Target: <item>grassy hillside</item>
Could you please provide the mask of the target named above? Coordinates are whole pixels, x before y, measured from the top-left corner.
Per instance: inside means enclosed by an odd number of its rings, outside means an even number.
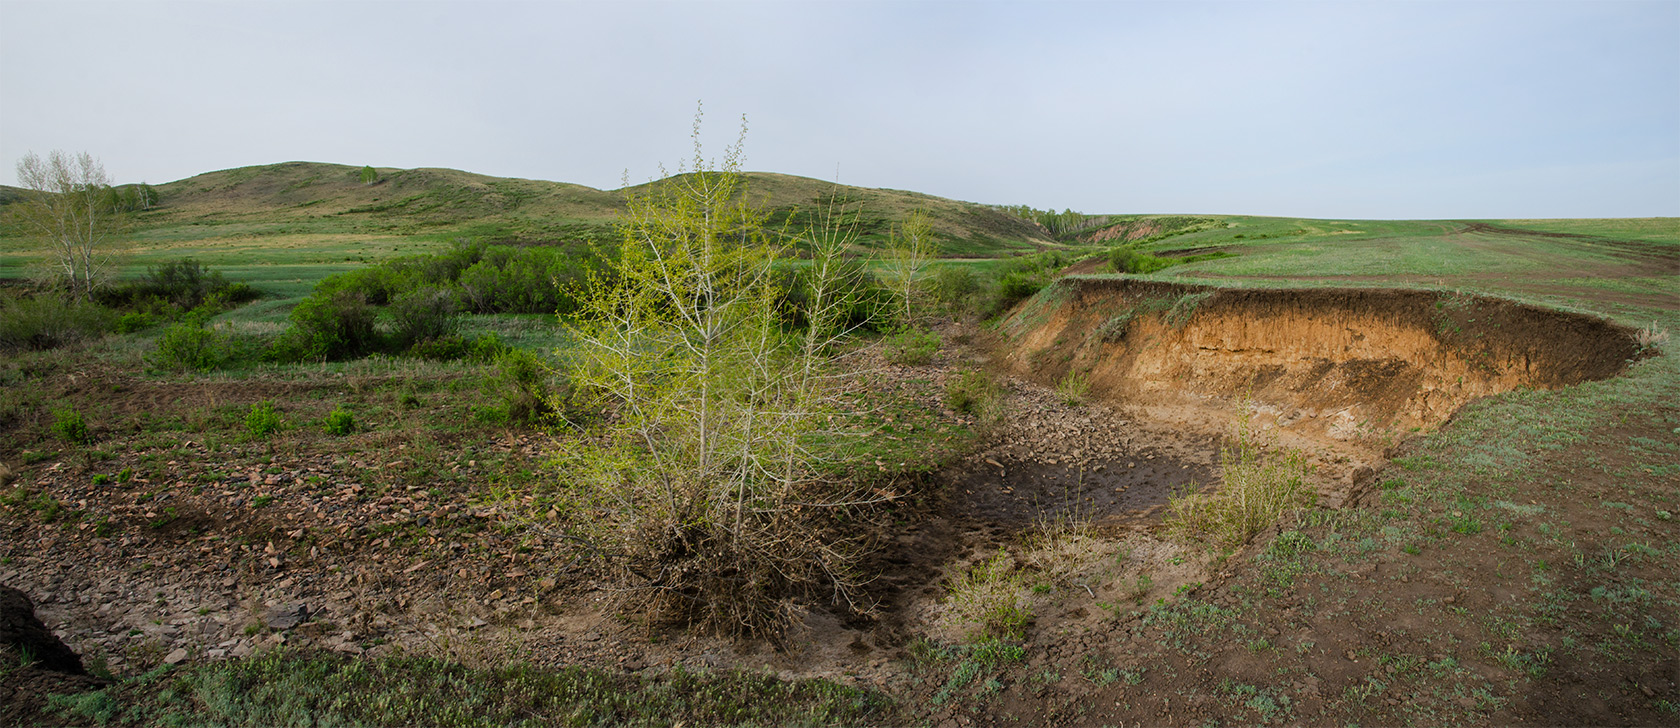
[[[161,207],[135,215],[123,235],[127,270],[191,255],[237,278],[289,294],[328,274],[391,256],[434,250],[458,238],[527,242],[608,240],[626,193],[646,192],[654,182],[614,191],[549,181],[490,177],[449,169],[377,169],[378,179],[369,185],[360,182],[360,167],[306,162],[291,162],[211,172],[156,186],[162,197]],[[799,229],[830,208],[844,211],[843,221],[856,225],[862,247],[878,246],[912,208],[928,210],[945,253],[953,255],[997,255],[1034,249],[1052,243],[1039,227],[994,208],[909,192],[841,186],[812,179],[769,173],[748,173],[748,194],[777,221]],[[33,254],[14,228],[1,228],[0,254],[7,260],[0,277],[20,277]]]

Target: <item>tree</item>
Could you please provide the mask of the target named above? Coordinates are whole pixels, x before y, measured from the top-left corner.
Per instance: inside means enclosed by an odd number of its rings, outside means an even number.
[[[744,201],[739,142],[716,168],[701,155],[696,114],[694,165],[645,194],[631,197],[618,226],[619,245],[606,274],[596,276],[568,326],[574,345],[563,354],[572,386],[589,410],[609,413],[599,423],[559,442],[559,494],[540,499],[573,514],[571,536],[612,557],[617,575],[630,583],[622,593],[651,618],[697,623],[729,632],[777,634],[792,618],[791,600],[823,591],[848,604],[855,584],[851,574],[863,533],[837,529],[836,513],[846,512],[855,528],[859,509],[890,499],[826,474],[830,383],[836,378],[823,354],[844,333],[843,239],[815,235],[803,332],[788,331],[777,305],[782,293],[775,270],[786,242],[765,228],[766,215]]]
[[[884,267],[884,271],[902,305],[900,325],[906,329],[914,327],[914,307],[917,285],[925,276],[928,267],[937,256],[937,245],[932,236],[932,230],[928,215],[920,209],[911,211],[893,236]]]
[[[109,179],[102,165],[85,151],[73,157],[55,149],[45,160],[32,151],[17,163],[17,174],[20,185],[29,191],[19,212],[23,225],[44,244],[54,271],[74,297],[86,299],[108,271],[111,261],[111,237],[116,231],[119,212],[108,203],[110,192]]]
[[[370,166],[364,166],[359,172],[359,179],[362,184],[366,185],[370,185],[377,181],[378,177],[377,171]]]

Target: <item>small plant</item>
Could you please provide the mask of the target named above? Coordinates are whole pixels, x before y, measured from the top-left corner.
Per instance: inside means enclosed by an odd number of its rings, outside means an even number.
[[[1636,334],[1636,341],[1642,349],[1648,349],[1666,343],[1669,338],[1669,333],[1660,327],[1653,321],[1651,324],[1638,330]]]
[[[925,364],[930,362],[942,343],[939,335],[931,331],[919,329],[905,329],[886,337],[884,344],[884,355],[889,362],[899,366]]]
[[[1077,406],[1084,402],[1089,389],[1089,377],[1086,373],[1070,372],[1057,384],[1056,391],[1058,396],[1063,403],[1070,406]]]
[[[273,503],[275,499],[273,495],[259,495],[252,500],[252,506],[255,508],[263,508]]]
[[[1008,552],[1000,548],[992,558],[976,566],[950,587],[950,594],[945,621],[950,624],[969,625],[971,636],[976,639],[984,638],[1018,640],[1025,636],[1025,628],[1033,617],[1023,597],[1024,588],[1020,577],[1015,571]]]
[[[1213,493],[1186,492],[1171,499],[1168,522],[1181,533],[1206,533],[1225,546],[1241,544],[1257,533],[1274,524],[1286,510],[1307,504],[1312,496],[1305,480],[1309,468],[1303,456],[1290,452],[1276,454],[1263,452],[1250,431],[1251,406],[1243,405],[1232,440],[1221,448],[1220,457],[1223,484]]]
[[[218,367],[228,359],[227,345],[222,336],[211,330],[188,324],[177,324],[169,327],[159,338],[151,363],[159,369],[209,371]]]
[[[951,377],[947,382],[945,390],[944,403],[954,411],[975,416],[984,421],[993,422],[1001,418],[1001,389],[984,371],[968,370]]]
[[[324,429],[327,434],[341,436],[348,435],[356,431],[357,425],[353,413],[341,405],[330,412],[324,420]]]
[[[252,405],[245,418],[245,424],[248,436],[254,440],[265,440],[282,428],[284,423],[272,401],[265,400]]]
[[[54,411],[54,422],[51,430],[62,440],[71,444],[79,444],[86,443],[90,438],[90,433],[80,412],[72,408],[62,408]]]

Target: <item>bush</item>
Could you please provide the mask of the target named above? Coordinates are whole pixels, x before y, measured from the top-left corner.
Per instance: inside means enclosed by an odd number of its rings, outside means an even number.
[[[159,338],[156,349],[150,360],[151,364],[159,369],[209,371],[222,365],[229,357],[228,345],[224,338],[212,330],[185,324],[171,325]]]
[[[103,304],[143,311],[154,314],[187,311],[207,306],[213,307],[212,313],[256,299],[260,293],[245,283],[228,283],[219,272],[210,270],[192,258],[185,258],[149,267],[142,278],[101,291],[98,296]]]
[[[496,420],[505,417],[506,421],[526,424],[535,423],[554,411],[549,368],[531,352],[518,349],[507,349],[494,358],[494,370],[488,383],[498,400],[496,414],[488,419]]]
[[[284,423],[282,418],[272,402],[265,400],[252,405],[245,418],[245,424],[247,433],[252,440],[265,440],[283,428]]]
[[[933,298],[947,306],[957,306],[967,299],[979,293],[981,289],[980,281],[969,267],[958,264],[940,266],[934,270],[928,285]]]
[[[117,323],[117,313],[96,303],[69,300],[49,293],[32,297],[0,299],[0,350],[11,349],[45,350],[101,336],[113,330]]]
[[[1135,274],[1145,274],[1155,272],[1177,264],[1182,261],[1176,259],[1158,257],[1129,248],[1123,248],[1112,251],[1109,255],[1109,264],[1114,271]]]
[[[955,411],[978,417],[983,421],[995,421],[1001,417],[1002,390],[985,372],[977,370],[967,370],[947,379],[944,401],[947,407]]]
[[[887,360],[896,365],[920,365],[930,362],[941,345],[941,336],[931,331],[915,329],[905,329],[886,337],[884,353]]]
[[[289,316],[292,328],[285,335],[291,339],[282,347],[290,355],[300,359],[336,359],[362,354],[372,349],[377,342],[374,325],[376,310],[369,305],[364,294],[351,290],[338,290],[324,296],[318,292],[296,306]]]
[[[324,420],[324,430],[327,434],[340,436],[349,435],[356,431],[357,427],[353,413],[341,405],[330,412]]]
[[[81,444],[87,442],[90,438],[90,433],[81,414],[73,408],[61,408],[54,410],[54,421],[51,430],[62,440],[71,444]]]
[[[458,324],[457,307],[454,295],[446,289],[433,286],[425,286],[400,295],[386,309],[393,325],[392,334],[398,346],[406,349],[420,342],[447,337],[454,332]]]

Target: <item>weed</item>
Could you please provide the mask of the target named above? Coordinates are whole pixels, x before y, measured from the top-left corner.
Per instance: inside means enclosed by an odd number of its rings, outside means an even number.
[[[82,444],[90,441],[90,432],[81,413],[73,408],[66,407],[54,410],[54,421],[52,425],[52,431],[62,440],[70,444]]]
[[[1220,458],[1223,483],[1219,490],[1210,494],[1187,492],[1172,498],[1168,520],[1174,529],[1182,533],[1209,533],[1217,542],[1227,546],[1239,544],[1276,522],[1286,510],[1306,505],[1311,496],[1305,483],[1308,467],[1303,456],[1292,451],[1275,455],[1262,452],[1250,430],[1251,407],[1245,404],[1241,409],[1233,438],[1221,447]]]
[[[328,434],[341,436],[348,435],[356,431],[357,427],[353,413],[347,409],[343,405],[339,405],[327,415],[324,421],[324,431]]]
[[[977,370],[966,370],[948,379],[945,389],[944,403],[953,410],[974,416],[985,422],[994,422],[1002,418],[1002,390],[985,372]]]
[[[251,440],[265,440],[283,428],[284,422],[272,401],[265,400],[252,405],[244,419],[247,434]]]
[[[992,558],[977,565],[951,586],[944,621],[953,625],[970,625],[970,634],[977,638],[1022,639],[1032,615],[1023,598],[1023,586],[1008,553],[1000,548]]]
[[[1069,372],[1057,385],[1056,390],[1058,396],[1063,403],[1070,406],[1076,406],[1084,402],[1089,389],[1089,376],[1084,373]]]

